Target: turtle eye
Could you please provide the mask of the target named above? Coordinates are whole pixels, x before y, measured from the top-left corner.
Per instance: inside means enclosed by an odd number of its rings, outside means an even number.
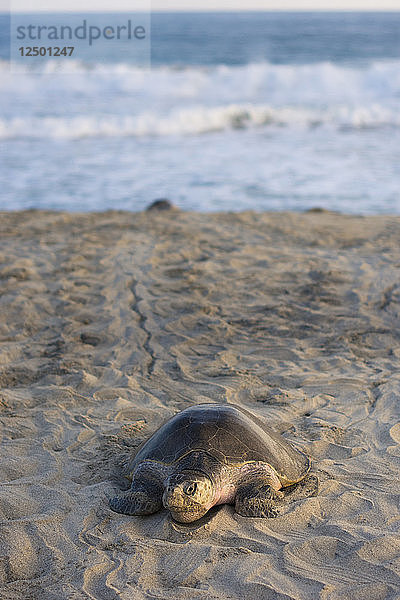
[[[186,484],[184,487],[184,493],[190,496],[195,494],[195,493],[197,489],[197,483],[193,482],[193,483]]]

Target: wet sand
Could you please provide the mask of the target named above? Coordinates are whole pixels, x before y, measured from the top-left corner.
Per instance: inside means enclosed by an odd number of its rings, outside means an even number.
[[[0,214],[0,421],[1,425],[0,496],[0,598],[10,600],[148,599],[377,600],[400,598],[400,217],[346,217],[327,212],[210,214],[174,212],[75,214],[30,211]],[[311,455],[320,483],[319,495],[291,502],[277,519],[249,519],[235,514],[232,506],[217,508],[204,521],[187,526],[174,523],[164,511],[150,517],[128,517],[112,513],[106,500],[127,483],[123,476],[124,465],[135,448],[167,418],[191,404],[210,401],[235,403],[253,412]]]

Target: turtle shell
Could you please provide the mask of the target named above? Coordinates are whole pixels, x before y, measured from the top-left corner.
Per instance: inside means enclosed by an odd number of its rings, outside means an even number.
[[[170,465],[174,463],[192,451],[204,451],[224,465],[240,466],[246,463],[256,461],[266,462],[274,468],[280,479],[283,487],[299,481],[305,477],[310,467],[310,460],[306,455],[297,449],[271,428],[263,424],[259,419],[243,408],[230,404],[200,404],[188,408],[177,414],[166,422],[140,447],[131,465],[131,472],[144,460],[151,460]]]

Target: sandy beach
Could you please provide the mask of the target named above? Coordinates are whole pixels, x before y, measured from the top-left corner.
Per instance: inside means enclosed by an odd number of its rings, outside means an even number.
[[[316,211],[305,213],[232,213],[202,214],[178,211],[83,214],[28,211],[0,214],[0,598],[8,600],[138,600],[150,598],[182,600],[386,600],[400,598],[400,326],[400,216],[355,217]],[[146,517],[128,517],[111,512],[107,499],[128,485],[123,468],[137,446],[167,418],[192,404],[211,401],[233,403],[248,409],[310,455],[320,483],[319,495],[292,502],[277,519],[250,519],[235,514],[232,506],[217,507],[204,522],[184,525],[173,522],[165,511]]]

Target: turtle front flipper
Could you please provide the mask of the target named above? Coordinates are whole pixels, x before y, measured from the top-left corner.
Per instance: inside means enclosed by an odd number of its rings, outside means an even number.
[[[235,498],[235,511],[242,516],[253,517],[276,517],[280,514],[279,506],[284,496],[283,492],[275,490],[270,484],[270,482],[263,479],[259,479],[249,482],[243,483],[238,487]]]
[[[162,488],[157,488],[149,482],[149,486],[142,482],[143,483],[137,484],[133,483],[131,489],[121,494],[116,496],[109,501],[109,505],[112,510],[116,512],[128,515],[148,515],[159,511],[162,507]]]

